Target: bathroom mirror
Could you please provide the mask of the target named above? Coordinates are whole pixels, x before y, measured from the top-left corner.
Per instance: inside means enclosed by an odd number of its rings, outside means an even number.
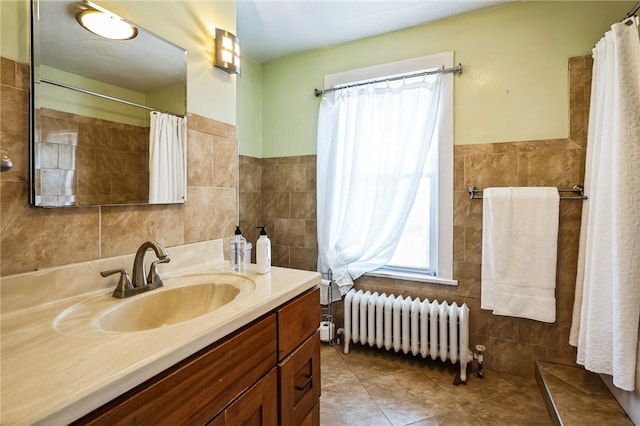
[[[152,123],[178,120],[178,136],[186,136],[186,51],[132,23],[137,29],[137,36],[126,40],[109,40],[80,26],[78,16],[82,11],[103,8],[89,1],[33,0],[31,6],[32,41],[31,52],[30,163],[30,202],[32,206],[49,207],[149,203],[150,186],[153,203],[182,203],[186,194],[186,140],[179,141],[183,148],[175,150],[171,157],[162,159],[164,167],[180,170],[177,178],[163,169],[153,170],[155,154],[150,152],[150,137],[162,133],[164,143],[175,144],[174,133],[149,129]],[[178,187],[178,196],[154,198],[154,193]],[[154,176],[161,176],[161,181],[154,180]]]

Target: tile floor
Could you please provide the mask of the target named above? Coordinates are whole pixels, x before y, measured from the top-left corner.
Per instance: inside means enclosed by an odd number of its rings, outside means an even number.
[[[528,378],[486,370],[484,379],[475,377],[475,363],[466,385],[453,386],[456,368],[450,364],[352,345],[349,355],[344,355],[337,346],[323,344],[321,351],[322,395],[320,401],[320,422],[322,426],[429,425],[477,426],[482,425],[551,425],[534,377]]]

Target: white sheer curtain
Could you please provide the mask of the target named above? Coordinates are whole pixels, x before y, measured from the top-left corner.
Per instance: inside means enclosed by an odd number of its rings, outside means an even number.
[[[153,111],[150,116],[149,163],[149,203],[173,203],[186,201],[187,187],[186,164],[187,160],[186,147],[187,140],[186,135],[186,118],[164,113]]]
[[[640,181],[638,167],[640,163],[640,45],[637,17],[631,20],[631,25],[616,22],[593,49],[594,60],[586,158],[585,190],[589,198],[583,205],[576,288],[570,343],[577,348],[577,362],[590,371],[612,375],[615,386],[628,391],[634,390],[640,305]]]
[[[365,273],[383,266],[392,256],[415,198],[436,123],[440,98],[440,73],[413,80],[345,88],[327,95],[322,99],[319,114],[317,148],[317,188],[318,266],[320,271],[327,271],[330,267],[343,295],[352,286],[353,280]]]

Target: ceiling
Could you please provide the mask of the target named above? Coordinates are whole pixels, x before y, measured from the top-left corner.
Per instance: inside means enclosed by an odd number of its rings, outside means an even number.
[[[440,19],[500,5],[514,0],[346,0],[237,0],[237,34],[240,40],[243,54],[258,62],[263,63],[298,52],[328,46],[411,27]]]

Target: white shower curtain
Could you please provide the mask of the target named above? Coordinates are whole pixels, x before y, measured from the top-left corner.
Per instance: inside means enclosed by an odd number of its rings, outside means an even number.
[[[585,191],[589,198],[583,205],[575,299],[570,337],[570,344],[577,347],[577,362],[590,371],[612,375],[615,386],[631,392],[635,385],[636,357],[640,308],[640,83],[640,44],[638,32],[638,17],[623,23],[615,23],[593,49],[594,60],[586,158]]]
[[[173,203],[186,201],[187,187],[186,164],[187,160],[186,147],[186,118],[154,111],[150,115],[149,162],[149,203]]]
[[[420,78],[416,82],[377,84],[341,89],[322,99],[319,114],[317,148],[317,195],[318,269],[325,272],[330,268],[342,294],[346,293],[355,279],[364,273],[381,267],[391,259],[414,200],[422,174],[437,118],[440,98],[440,73]]]

